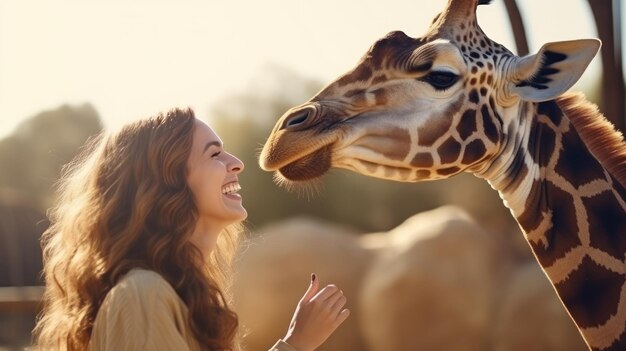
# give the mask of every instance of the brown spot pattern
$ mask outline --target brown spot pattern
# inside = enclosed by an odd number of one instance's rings
[[[545,210],[544,187],[542,182],[536,179],[533,183],[525,204],[525,209],[523,213],[517,216],[517,220],[522,228],[527,233],[537,229],[544,217],[543,213]]]
[[[463,114],[457,126],[457,130],[462,140],[465,140],[475,132],[477,131],[476,111],[472,109],[467,109]]]
[[[604,179],[604,172],[598,161],[593,157],[579,137],[575,130],[572,128],[562,136],[564,147],[559,156],[559,158],[555,167],[555,171],[569,181],[573,186],[578,187],[596,179]]]
[[[423,126],[418,129],[418,145],[425,146],[431,146],[435,141],[448,132],[452,123],[452,116],[444,116],[436,116],[430,120]]]
[[[549,181],[545,181],[544,185],[546,189],[546,196],[541,199],[547,202],[547,204],[529,204],[528,208],[535,211],[545,207],[549,204],[552,211],[552,227],[544,234],[547,241],[547,247],[541,242],[535,243],[531,241],[531,245],[541,265],[545,267],[552,266],[556,260],[562,258],[572,249],[582,244],[578,236],[579,230],[576,221],[574,202],[572,195],[564,191],[557,187]]]
[[[478,93],[476,89],[472,89],[469,94],[469,101],[476,104],[479,102],[479,97]]]
[[[556,134],[550,127],[543,123],[539,122],[535,122],[535,124],[531,129],[528,143],[528,147],[530,151],[530,155],[534,162],[542,167],[547,166],[549,161],[555,150],[556,144]]]
[[[459,172],[460,170],[461,169],[455,166],[456,167],[451,167],[439,169],[437,171],[438,174],[444,176],[448,176]]]
[[[387,76],[385,74],[381,74],[381,75],[374,77],[372,81],[372,85],[375,85],[388,80]]]
[[[411,165],[418,168],[428,168],[433,166],[434,164],[434,160],[431,154],[432,153],[417,153],[411,162]]]
[[[450,137],[437,149],[437,153],[438,153],[443,164],[451,163],[457,160],[460,154],[461,148],[461,144],[452,137]]]
[[[626,251],[626,216],[624,210],[615,198],[612,192],[607,191],[590,198],[583,198],[583,203],[587,212],[590,231],[591,246],[599,249],[609,254],[619,260],[624,260],[624,255]]]
[[[547,116],[554,124],[555,126],[559,126],[561,122],[562,118],[562,111],[554,101],[549,101],[545,102],[537,104],[537,113]]]
[[[359,95],[364,93],[366,91],[363,89],[353,89],[348,91],[343,95],[346,97],[351,98],[355,96],[355,95]]]
[[[430,120],[425,125],[418,128],[418,145],[425,146],[430,146],[437,140],[445,134],[449,132],[453,119],[453,117],[460,109],[463,103],[464,95],[461,95],[455,102],[449,105],[447,109],[438,115],[432,116]]]
[[[337,81],[337,86],[340,87],[358,81],[367,81],[372,76],[373,72],[371,68],[367,64],[363,63],[358,66],[350,73],[344,76]]]
[[[376,103],[376,105],[380,106],[381,105],[386,105],[388,101],[386,92],[384,89],[380,88],[373,91],[372,90],[372,94],[374,94]]]
[[[431,174],[432,173],[428,170],[417,170],[416,173],[416,178],[419,179],[426,179],[430,178]]]
[[[579,327],[585,328],[596,327],[605,323],[613,315],[617,312],[618,303],[620,296],[621,288],[624,283],[624,276],[609,270],[599,265],[587,256],[583,258],[579,267],[571,273],[569,277],[564,281],[555,285],[564,304],[572,316],[576,321]]]
[[[403,160],[407,155],[410,149],[411,138],[409,132],[404,129],[395,127],[385,129],[385,136],[380,141],[378,146],[374,148],[383,154],[386,158],[394,160]],[[391,139],[393,143],[388,142]]]
[[[495,143],[498,139],[498,130],[491,117],[489,109],[485,103],[481,108],[482,119],[483,123],[483,129],[485,134],[489,140]]]
[[[481,140],[477,139],[466,145],[462,160],[461,162],[466,165],[472,165],[479,160],[484,156],[486,152],[486,148],[484,144]]]
[[[604,350],[602,351],[621,351],[626,350],[626,329],[612,345]]]

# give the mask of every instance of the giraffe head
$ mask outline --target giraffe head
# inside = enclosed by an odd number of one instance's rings
[[[478,26],[475,13],[477,5],[490,2],[482,0],[449,0],[446,8],[435,19],[423,37],[412,38],[399,31],[392,32],[376,42],[352,70],[327,86],[307,102],[289,110],[278,121],[262,150],[259,163],[265,171],[277,171],[282,177],[292,181],[307,181],[321,176],[332,167],[344,168],[373,177],[408,182],[446,178],[463,171],[479,171],[500,153],[524,101],[538,102],[553,99],[567,90],[577,81],[599,49],[600,43],[594,39],[547,43],[534,55],[519,58],[501,45],[489,39]]]

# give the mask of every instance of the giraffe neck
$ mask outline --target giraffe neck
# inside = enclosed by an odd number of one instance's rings
[[[538,261],[554,286],[560,298],[593,350],[623,349],[626,345],[626,191],[617,179],[591,152],[556,100],[537,104],[527,103],[501,112],[505,114],[516,114],[517,118],[504,118],[516,124],[504,125],[507,130],[501,154],[485,169],[476,174],[486,179],[499,193],[505,204],[516,218]]]

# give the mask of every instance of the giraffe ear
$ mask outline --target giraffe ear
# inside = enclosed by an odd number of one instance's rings
[[[537,54],[523,57],[513,66],[511,71],[509,91],[518,96],[524,100],[538,102],[554,99],[564,93],[576,83],[598,51],[601,45],[600,41],[596,39],[584,39],[580,40],[546,43]]]

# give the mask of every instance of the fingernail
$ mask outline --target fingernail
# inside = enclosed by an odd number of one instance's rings
[[[316,275],[317,274],[313,273],[311,275],[311,280],[313,283],[316,279]]]

